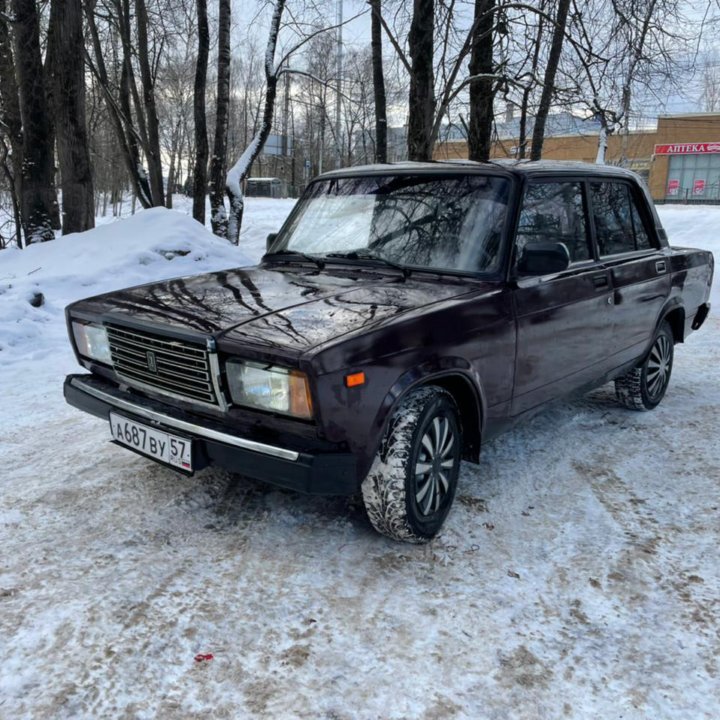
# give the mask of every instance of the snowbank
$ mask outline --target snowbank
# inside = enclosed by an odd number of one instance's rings
[[[28,353],[50,353],[56,341],[65,342],[63,312],[65,305],[84,297],[156,280],[251,264],[251,259],[240,249],[217,238],[193,219],[181,213],[155,207],[118,222],[101,226],[88,232],[66,236],[49,243],[33,245],[24,250],[11,248],[0,252],[0,301],[3,310],[0,319],[0,366],[26,357]]]

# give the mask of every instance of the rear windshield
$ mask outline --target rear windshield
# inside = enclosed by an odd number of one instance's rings
[[[445,177],[411,176],[375,176],[326,180],[314,183],[303,197],[290,223],[272,252],[294,251],[319,256],[378,257],[390,262],[409,267],[474,272],[497,272],[500,266],[501,245],[511,181],[497,176],[468,175]]]

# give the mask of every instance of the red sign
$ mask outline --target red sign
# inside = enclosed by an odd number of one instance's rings
[[[705,190],[705,179],[695,179],[693,187],[693,195],[703,195]]]
[[[687,143],[665,144],[655,144],[654,155],[675,155],[698,154],[720,153],[720,142],[705,142],[701,143]]]
[[[668,195],[677,195],[680,187],[680,183],[678,179],[672,179],[668,181],[667,192]]]

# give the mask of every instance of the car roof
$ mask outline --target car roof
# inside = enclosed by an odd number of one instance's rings
[[[375,175],[418,174],[479,174],[483,173],[500,174],[508,173],[519,176],[564,175],[583,176],[602,176],[621,177],[636,180],[640,177],[632,171],[614,166],[570,161],[560,161],[542,160],[538,161],[499,159],[483,163],[467,160],[449,160],[425,162],[406,161],[394,163],[378,164],[341,168],[324,173],[315,179],[339,177],[351,177]]]

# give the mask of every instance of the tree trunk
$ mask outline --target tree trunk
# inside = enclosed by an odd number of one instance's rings
[[[7,11],[7,5],[6,0],[0,0],[0,105],[2,109],[2,119],[5,125],[7,138],[9,143],[8,154],[10,159],[10,163],[5,162],[7,179],[11,190],[13,210],[16,226],[16,235],[18,247],[22,247],[22,225],[20,211],[20,206],[22,191],[23,153],[23,146],[22,123],[18,95],[18,89],[15,77],[15,66],[11,44],[11,38],[8,26],[4,18]]]
[[[230,205],[230,215],[228,223],[228,239],[238,245],[244,210],[243,185],[254,162],[260,154],[272,128],[278,78],[278,71],[275,65],[275,55],[280,25],[285,5],[285,0],[276,0],[271,23],[265,57],[266,88],[263,115],[259,130],[234,166],[230,170],[227,176],[226,187]]]
[[[198,55],[196,69],[194,91],[195,149],[195,164],[193,178],[193,218],[204,225],[205,221],[205,211],[208,177],[208,144],[205,106],[206,100],[207,73],[209,49],[209,33],[206,0],[197,0],[198,30]]]
[[[408,158],[414,161],[431,161],[433,148],[432,135],[435,106],[433,61],[434,47],[434,0],[414,0],[414,9],[409,34],[409,52],[411,63],[408,121]]]
[[[387,126],[386,97],[383,67],[382,46],[381,0],[368,0],[371,8],[371,41],[375,118],[375,162],[382,163],[387,163]]]
[[[143,87],[143,101],[145,109],[148,137],[145,152],[149,170],[149,178],[154,206],[164,206],[164,194],[162,164],[162,159],[160,147],[159,123],[154,90],[154,79],[149,61],[148,25],[148,18],[145,0],[136,0],[136,7],[138,38],[138,46],[137,50]]]
[[[528,84],[523,91],[520,106],[519,131],[518,144],[518,159],[524,159],[527,151],[527,120],[530,96],[532,89],[532,83],[528,82]],[[539,62],[545,20],[542,15],[538,17],[537,34],[535,38],[531,68],[533,83],[536,76]],[[540,4],[540,10],[545,11],[545,1],[542,0]]]
[[[57,133],[57,142],[62,194],[63,234],[85,231],[94,227],[94,194],[88,135],[86,125],[84,59],[77,49],[83,46],[83,17],[81,0],[52,0],[48,36],[49,51],[54,59],[51,72]]]
[[[541,159],[546,122],[553,96],[555,92],[555,80],[563,44],[565,30],[569,8],[570,0],[559,0],[555,26],[553,30],[552,41],[544,78],[543,88],[533,130],[531,154],[530,159],[537,160]]]
[[[231,56],[230,41],[231,19],[231,0],[219,0],[219,16],[216,122],[213,152],[210,165],[209,189],[210,193],[212,231],[217,236],[227,238],[228,220],[224,205],[225,187],[225,179],[227,164],[227,146],[230,94],[230,64]]]
[[[19,94],[19,102],[23,131],[23,158],[21,212],[26,244],[54,239],[54,228],[59,227],[59,213],[54,181],[54,152],[40,47],[39,22],[35,0],[13,0],[15,41],[16,76]]]
[[[470,160],[487,162],[490,156],[492,129],[494,118],[494,77],[482,77],[471,82],[469,93],[470,99],[468,145]],[[494,70],[493,64],[494,20],[495,0],[475,0],[475,25],[469,67],[470,76],[481,75],[491,75]]]
[[[609,131],[607,123],[604,116],[600,115],[601,129],[598,138],[598,147],[595,164],[605,164],[608,142]]]
[[[176,183],[176,162],[179,162],[179,148],[181,128],[182,118],[179,116],[176,122],[175,127],[171,135],[171,149],[165,207],[169,209],[173,209],[173,195]]]

